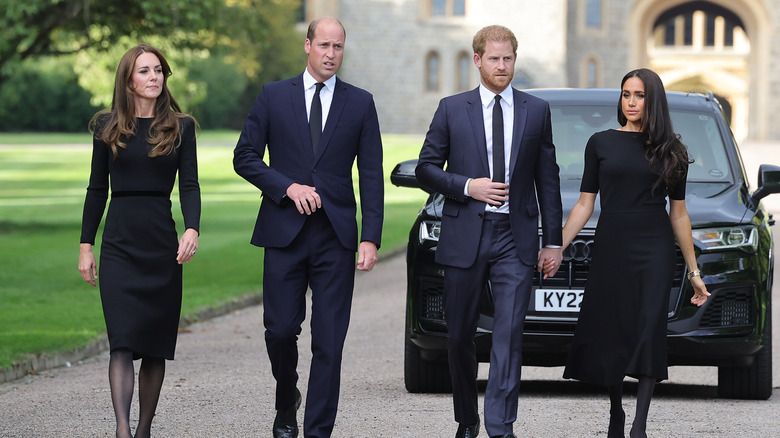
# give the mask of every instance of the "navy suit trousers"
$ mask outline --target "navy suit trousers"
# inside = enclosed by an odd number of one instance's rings
[[[334,425],[338,404],[342,353],[350,317],[355,271],[355,253],[341,245],[324,211],[319,210],[308,217],[302,230],[289,246],[282,248],[265,247],[263,289],[265,340],[273,374],[276,380],[276,409],[286,409],[294,405],[297,380],[298,349],[297,342],[306,313],[306,293],[309,286],[312,291],[311,331],[312,335],[312,358],[304,418],[304,436],[309,437],[330,437]]]
[[[479,423],[476,376],[477,366],[474,338],[478,322],[480,297],[486,282],[490,281],[495,310],[488,382],[485,394],[485,427],[489,436],[510,434],[517,415],[519,387],[521,374],[523,325],[530,298],[533,268],[520,261],[512,234],[508,214],[486,213],[483,221],[477,260],[470,268],[445,267],[445,317],[449,336],[448,345],[449,363],[452,376],[455,421],[462,424],[472,424]]]

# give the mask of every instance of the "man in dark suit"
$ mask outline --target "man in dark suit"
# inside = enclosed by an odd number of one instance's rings
[[[474,61],[480,72],[481,84],[477,89],[442,99],[434,116],[420,153],[416,174],[420,184],[445,195],[436,261],[445,266],[445,318],[448,330],[448,354],[453,386],[454,416],[459,425],[456,437],[472,438],[478,435],[480,422],[477,404],[475,333],[479,311],[479,300],[486,281],[490,281],[495,308],[490,368],[484,403],[485,428],[491,437],[513,437],[513,424],[516,419],[520,379],[523,326],[530,295],[535,264],[540,270],[545,259],[555,267],[549,274],[554,274],[561,262],[562,214],[559,179],[552,136],[549,105],[544,101],[510,87],[516,59],[517,40],[510,30],[502,26],[488,26],[477,33],[473,40]],[[539,252],[538,219],[542,213],[543,249]]]
[[[330,437],[338,406],[342,352],[350,315],[355,269],[355,252],[358,251],[357,270],[370,271],[377,260],[383,217],[383,193],[382,149],[378,120],[373,98],[368,92],[341,81],[335,75],[341,66],[346,35],[342,24],[333,17],[322,17],[310,23],[304,48],[308,56],[306,71],[297,77],[265,85],[248,116],[234,152],[234,167],[236,172],[261,190],[263,197],[251,243],[265,248],[263,290],[265,340],[276,384],[274,438],[298,437],[296,412],[301,402],[301,395],[297,388],[298,338],[306,312],[305,295],[309,286],[312,291],[312,358],[303,426],[305,437]],[[362,221],[362,230],[359,246],[352,168],[356,158],[359,175]],[[263,161],[267,146],[268,164]]]

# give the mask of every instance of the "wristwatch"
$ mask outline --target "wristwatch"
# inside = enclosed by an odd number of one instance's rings
[[[694,277],[698,276],[701,277],[701,271],[698,269],[694,269],[696,270],[689,271],[687,274],[687,279],[689,280]]]

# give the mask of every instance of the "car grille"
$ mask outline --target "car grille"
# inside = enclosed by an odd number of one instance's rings
[[[444,315],[443,291],[444,287],[442,278],[434,278],[424,277],[420,279],[419,291],[420,293],[420,318],[434,320],[444,320]]]
[[[593,241],[593,235],[580,235],[564,252],[564,260],[556,275],[543,281],[541,275],[534,275],[533,286],[549,288],[584,288],[590,267],[590,251]],[[444,320],[444,283],[442,277],[428,276],[421,276],[418,285],[419,300],[419,317],[421,321],[439,322]],[[685,271],[685,266],[681,251],[677,248],[677,253],[673,287],[680,287]],[[481,305],[481,313],[488,316],[493,316],[493,305],[488,287],[486,286]],[[544,323],[544,331],[560,331],[565,332],[573,330],[573,326],[569,324],[563,324],[554,328],[548,323]],[[737,312],[729,308],[726,312]],[[541,322],[535,322],[534,324],[541,324]]]
[[[560,267],[555,276],[543,280],[541,275],[534,276],[533,286],[537,287],[550,288],[584,288],[586,283],[590,267],[591,259],[591,251],[594,239],[592,235],[583,234],[578,236],[564,251],[563,260]],[[676,259],[673,283],[673,287],[681,287],[685,269],[685,264],[680,249],[676,246]],[[541,246],[541,235],[540,237],[540,248]]]
[[[754,307],[753,302],[754,292],[752,287],[740,287],[742,288],[723,289],[719,290],[714,294],[712,302],[708,306],[700,322],[700,327],[704,328],[727,327],[752,327],[754,319]]]

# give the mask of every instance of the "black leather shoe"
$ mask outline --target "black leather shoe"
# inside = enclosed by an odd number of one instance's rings
[[[300,391],[296,388],[296,401],[292,407],[282,410],[278,410],[273,425],[273,438],[298,438],[299,430],[297,422],[297,411],[301,404],[301,396]]]
[[[492,438],[518,438],[513,434],[503,434],[505,435],[495,436],[490,437]]]
[[[456,434],[456,438],[477,438],[479,431],[479,423],[475,424],[469,425],[460,424]]]

